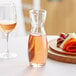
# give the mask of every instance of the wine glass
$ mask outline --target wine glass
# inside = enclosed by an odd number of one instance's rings
[[[7,2],[3,3],[0,3],[0,30],[2,31],[6,38],[7,42],[7,50],[6,48],[5,52],[0,53],[0,58],[5,58],[3,59],[8,58],[14,58],[18,55],[14,53],[12,53],[10,52],[8,48],[8,40],[9,34],[15,27],[17,22],[16,19],[16,11],[15,4],[11,2]]]

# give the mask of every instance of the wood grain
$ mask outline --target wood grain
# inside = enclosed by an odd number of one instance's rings
[[[76,56],[70,56],[59,54],[49,50],[48,53],[48,58],[51,59],[61,62],[67,63],[76,64]]]
[[[56,39],[54,40],[49,41],[49,45],[48,56],[49,58],[57,61],[68,63],[76,64],[76,53],[66,52],[62,50],[62,49],[57,47],[57,40]]]
[[[54,2],[56,1],[52,2],[47,0],[41,0],[41,7],[42,9],[46,9],[47,11],[47,17],[45,25],[45,27],[47,34],[58,34],[62,32],[68,33],[71,32],[76,32],[76,0],[63,0],[60,2]]]
[[[32,4],[33,2],[33,0],[22,0],[22,3],[26,3],[29,4],[27,3]]]

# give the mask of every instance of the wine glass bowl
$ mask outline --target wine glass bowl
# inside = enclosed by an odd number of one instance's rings
[[[4,33],[8,33],[12,31],[15,27],[16,26],[16,22],[12,21],[6,21],[8,20],[4,21],[0,21],[0,30],[4,32]]]

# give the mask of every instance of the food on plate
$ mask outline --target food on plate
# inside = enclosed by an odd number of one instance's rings
[[[61,34],[60,34],[59,38],[57,40],[57,47],[58,47],[64,50],[64,51],[71,52],[76,52],[76,33],[69,33],[67,34],[63,33]]]

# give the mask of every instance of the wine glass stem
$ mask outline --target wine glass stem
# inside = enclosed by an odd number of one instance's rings
[[[6,53],[9,54],[8,43],[9,33],[7,33],[6,36],[7,44],[7,48]]]

